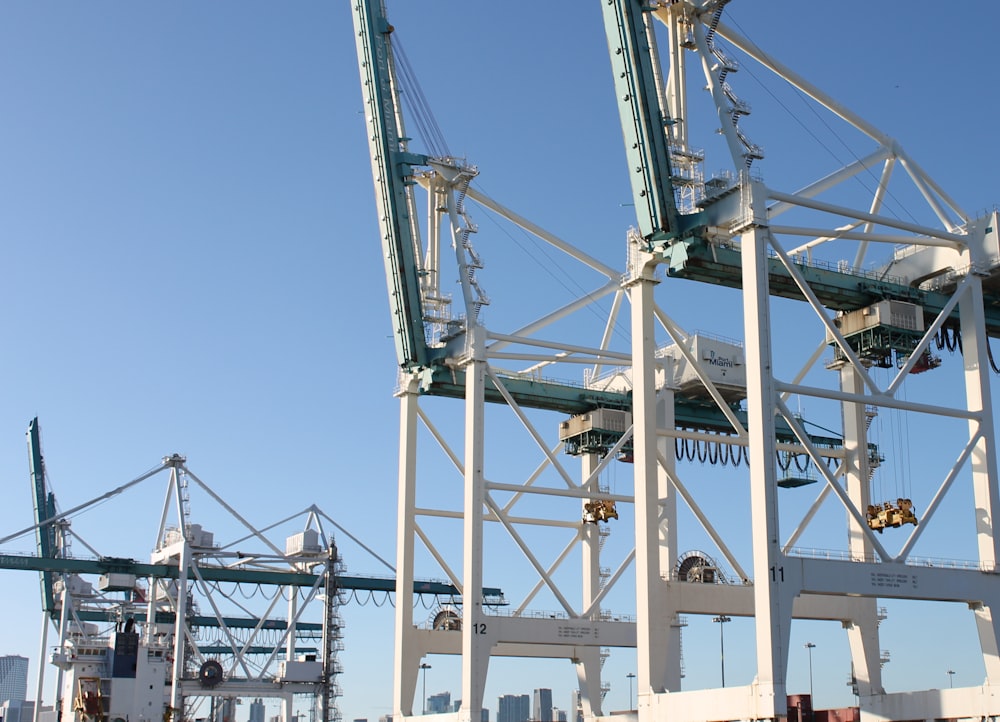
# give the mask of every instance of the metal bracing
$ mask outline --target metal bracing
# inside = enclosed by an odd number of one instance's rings
[[[1000,714],[994,702],[943,693],[887,694],[881,678],[880,598],[933,599],[968,604],[979,632],[988,683],[1000,677],[1000,644],[993,618],[997,547],[991,513],[999,502],[987,339],[1000,334],[1000,315],[982,283],[1000,269],[993,218],[972,219],[892,138],[727,27],[721,19],[726,2],[612,0],[601,4],[639,229],[627,235],[630,262],[624,271],[470,187],[472,168],[451,158],[431,158],[383,143],[403,124],[399,98],[371,81],[372,52],[388,52],[390,31],[378,0],[358,3],[356,18],[375,13],[383,23],[356,24],[358,32],[382,36],[358,42],[369,124],[395,122],[371,135],[373,169],[406,187],[394,212],[405,217],[417,190],[427,193],[425,232],[413,226],[405,234],[405,254],[382,218],[383,250],[398,253],[389,283],[418,276],[423,314],[396,342],[427,347],[402,362],[397,570],[402,590],[425,565],[441,571],[473,604],[442,607],[439,627],[419,629],[410,609],[396,608],[394,716],[401,722],[413,714],[419,666],[428,654],[461,654],[462,722],[477,722],[491,656],[516,655],[573,659],[587,718],[601,716],[600,647],[635,646],[639,722],[781,718],[784,714],[792,620],[837,620],[847,633],[863,715],[875,719],[922,719],[920,705],[948,717]],[[875,143],[850,162],[789,192],[776,179],[752,180],[745,168],[761,154],[736,124],[750,110],[725,79],[739,64],[720,49],[719,39],[787,82]],[[530,314],[501,327],[486,327],[470,276],[479,258],[464,245],[472,224],[461,210],[467,199],[554,250],[560,268],[578,268],[587,279],[567,300],[523,303]],[[889,530],[873,518],[881,453],[868,437],[869,407],[929,423],[964,427],[962,443],[942,444],[940,455],[951,467],[921,469],[915,500],[923,511],[918,525]],[[682,687],[678,614],[753,616],[756,674],[749,685],[694,691]],[[742,316],[745,389],[737,399],[711,372],[678,319],[693,315],[676,289],[684,278],[740,290],[732,313]],[[699,479],[679,466],[673,445],[682,442],[746,449],[750,533],[735,534],[699,496]],[[926,568],[914,552],[939,522],[941,503],[965,483],[974,491],[977,562],[968,569]],[[689,145],[701,129],[690,126],[689,74],[703,73],[723,135],[732,175],[705,182],[699,173],[704,154]],[[911,399],[905,382],[919,372],[955,373],[928,363],[932,344],[943,332],[962,334],[964,399]],[[599,449],[582,448],[579,471],[565,462],[554,436],[557,423],[605,410],[630,415]],[[738,578],[736,584],[699,584],[676,577],[687,517]],[[634,516],[632,549],[616,550],[614,571],[602,554],[599,525],[585,516],[593,502],[613,503]],[[894,335],[880,358],[867,353],[853,324],[876,316],[882,303],[913,306],[912,324]],[[511,609],[500,611],[483,602],[484,560],[500,547],[519,571]],[[776,458],[780,453],[806,461],[818,486],[798,508],[783,500]],[[883,211],[892,186],[910,183],[939,226],[897,220]],[[631,579],[634,573],[636,621],[608,622],[605,603]],[[820,442],[794,408],[805,403],[842,425],[841,437]],[[810,558],[798,545],[818,526],[836,529],[840,540],[825,558]],[[632,461],[632,490],[602,490],[600,480],[619,455]],[[855,207],[829,197],[865,172],[878,182]],[[465,315],[453,319],[441,289],[454,280],[462,284]],[[548,603],[558,608],[557,619],[533,619],[530,606]],[[799,301],[794,330],[782,327],[787,298]],[[684,389],[667,373],[674,363],[689,367]],[[669,47],[658,46],[652,20],[666,24]],[[376,182],[379,213],[387,217],[385,180]],[[443,241],[455,246],[455,269],[446,268]],[[628,333],[619,322],[624,298],[631,308]],[[904,588],[881,582],[890,576],[912,582]],[[867,267],[875,254],[889,255],[874,271]],[[394,322],[407,318],[394,297]],[[667,359],[662,341],[670,341],[678,353]],[[795,347],[794,363],[777,352]]]
[[[189,710],[205,697],[250,696],[280,696],[290,719],[294,694],[315,694],[323,698],[324,720],[335,722],[339,717],[335,700],[342,693],[336,679],[341,669],[335,653],[342,647],[338,610],[342,591],[387,594],[395,589],[406,598],[416,592],[460,602],[460,589],[445,583],[420,581],[405,575],[401,591],[394,580],[346,576],[325,526],[341,527],[315,505],[259,528],[188,469],[184,456],[170,455],[149,472],[85,503],[60,512],[48,487],[41,459],[37,419],[28,429],[33,491],[47,504],[35,508],[36,524],[3,539],[33,534],[44,538],[50,534],[55,543],[35,556],[0,555],[0,568],[41,571],[45,582],[52,581],[53,606],[46,610],[41,640],[45,650],[49,620],[56,621],[60,638],[52,661],[57,665],[57,696],[66,694],[62,679],[75,680],[73,645],[82,642],[102,651],[125,622],[136,626],[141,646],[163,666],[165,704],[175,712]],[[119,556],[104,556],[81,538],[68,519],[154,480],[165,471],[165,493],[157,522],[151,562],[144,563]],[[213,523],[226,525],[226,539],[218,538],[192,521],[206,510],[194,504],[194,497],[223,511],[212,515]],[[324,654],[321,675],[287,666],[299,664],[302,653],[316,653],[321,631]],[[198,676],[204,664],[217,664],[223,678],[205,686]],[[96,559],[75,558],[70,552],[71,538],[81,543]],[[312,620],[324,589],[322,625]],[[98,591],[84,578],[103,575]],[[43,698],[44,672],[39,668],[39,699]],[[293,533],[283,540],[272,539],[274,532]],[[262,585],[274,589],[258,598]],[[485,590],[497,602],[499,590]],[[399,604],[396,609],[411,610],[411,604]]]
[[[170,706],[179,714],[185,707],[185,697],[197,697],[210,693],[190,682],[193,670],[221,654],[225,679],[211,689],[210,695],[243,694],[249,686],[267,688],[278,675],[275,666],[280,653],[288,660],[296,660],[298,629],[306,626],[302,616],[326,581],[325,566],[316,553],[304,548],[304,555],[285,552],[202,481],[187,469],[184,458],[176,455],[164,461],[171,471],[154,554],[154,562],[177,566],[177,588],[166,587],[154,579],[149,592],[147,619],[155,619],[164,605],[172,612],[173,664]],[[287,624],[273,645],[260,647],[261,635],[267,619],[283,595],[277,595],[249,634],[236,634],[223,605],[233,606],[234,600],[203,572],[237,556],[251,566],[276,569],[282,566],[312,578],[311,588],[300,598],[299,585],[284,587],[289,603]],[[242,541],[261,545],[263,553],[226,552],[201,536],[201,527],[191,525],[189,503],[186,491],[188,480],[192,480],[213,501],[220,505],[248,534]],[[209,655],[202,652],[194,626],[194,610],[188,608],[189,600],[196,599],[209,605],[223,644]],[[293,688],[314,693],[322,686],[330,719],[336,719],[334,670],[339,669],[335,659],[324,665],[331,676],[305,684],[295,681],[282,694],[286,716],[292,716],[291,696]],[[318,510],[312,508],[306,511],[306,527],[325,539]],[[164,629],[151,621],[147,627],[147,634],[162,634]],[[176,526],[168,527],[167,523],[172,515]],[[327,605],[336,604],[336,600],[327,599]],[[259,661],[262,651],[267,659]]]
[[[403,718],[414,713],[412,705],[420,661],[429,653],[463,654],[463,699],[473,700],[459,715],[477,717],[476,694],[480,705],[489,656],[511,654],[557,656],[577,661],[585,704],[592,714],[600,714],[600,645],[635,644],[632,623],[604,621],[599,600],[631,564],[631,554],[621,561],[616,575],[601,588],[599,536],[595,525],[582,523],[580,511],[585,501],[597,499],[628,503],[632,496],[602,492],[598,487],[598,478],[611,459],[591,457],[580,481],[568,472],[544,439],[544,435],[512,398],[508,399],[512,420],[524,431],[540,461],[522,481],[493,480],[483,467],[483,440],[467,436],[484,433],[485,401],[471,393],[467,408],[465,452],[458,454],[426,409],[418,409],[419,397],[412,384],[401,393],[403,430],[401,449],[401,489],[411,490],[401,496],[399,578],[412,574],[413,551],[419,545],[467,595],[470,569],[482,570],[484,523],[501,528],[535,573],[535,581],[528,585],[520,602],[512,606],[509,617],[496,617],[496,610],[461,608],[460,630],[450,627],[423,631],[414,627],[411,611],[397,609],[397,673],[396,709]],[[465,477],[465,501],[461,513],[419,501],[418,488],[428,492],[417,463],[418,426],[427,431],[455,472]],[[588,551],[583,595],[577,600],[556,578],[582,541]],[[575,520],[517,515],[521,506],[528,508],[534,498],[562,499],[574,508]],[[463,525],[463,562],[460,576],[450,561],[456,538],[430,526],[423,528],[418,519],[454,519]],[[519,530],[542,525],[567,535],[553,557],[548,546],[535,547]],[[563,613],[558,619],[531,618],[528,607],[543,590],[561,605]],[[503,381],[492,372],[484,343],[477,355],[470,353],[470,365],[475,366],[480,388],[491,379],[503,393]],[[593,639],[575,637],[571,643],[559,642],[567,620],[589,620],[596,625]],[[621,632],[608,633],[615,624],[623,628]],[[555,477],[541,484],[542,474]],[[455,635],[461,635],[461,645],[455,643]],[[485,343],[485,329],[478,336]],[[425,448],[420,458],[430,456]]]
[[[720,532],[710,521],[676,473],[671,472],[673,465],[663,456],[659,454],[657,460],[660,468],[665,472],[670,482],[670,486],[684,502],[713,542],[741,580],[747,581],[751,578],[742,568],[737,557],[729,548]],[[676,511],[673,504],[664,510],[664,522],[668,525],[673,521],[676,526],[676,514],[671,518],[667,513]]]

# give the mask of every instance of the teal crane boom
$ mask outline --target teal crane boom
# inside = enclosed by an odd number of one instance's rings
[[[646,13],[642,10],[643,0],[610,0],[603,4],[604,19],[631,186],[640,234],[649,241],[673,237],[677,234],[678,215],[671,178],[668,138],[665,130],[670,121],[660,104],[656,77],[647,37]]]
[[[54,495],[47,491],[45,476],[44,461],[41,453],[40,434],[38,420],[36,416],[30,423],[28,433],[29,471],[31,476],[33,505],[36,528],[36,539],[37,553],[40,558],[54,558],[56,543],[54,525],[40,525],[41,521],[55,516],[55,502]],[[43,610],[51,615],[55,611],[55,605],[53,587],[53,572],[49,570],[40,573],[40,584]]]
[[[71,574],[93,575],[124,574],[140,578],[177,579],[181,576],[178,565],[143,563],[132,559],[113,557],[103,557],[96,559],[32,556],[0,553],[0,569],[37,571],[44,575]],[[311,588],[315,586],[318,576],[312,572],[207,566],[198,568],[199,576],[207,582],[218,582]],[[383,593],[395,592],[395,579],[390,577],[374,577],[338,575],[338,587],[346,591],[365,591]],[[439,597],[458,598],[462,595],[455,586],[447,582],[415,580],[413,586],[414,594],[426,594]],[[484,604],[503,605],[501,589],[483,587]],[[50,614],[55,610],[46,608]]]
[[[407,152],[402,146],[393,80],[390,36],[393,29],[386,19],[383,1],[352,2],[358,54],[364,100],[364,113],[368,134],[389,297],[399,364],[406,369],[423,367],[427,364],[428,350],[423,330],[424,325],[417,260],[417,241],[406,188],[412,184],[413,166],[426,164],[427,157]]]

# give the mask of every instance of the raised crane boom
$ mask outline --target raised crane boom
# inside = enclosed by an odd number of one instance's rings
[[[648,28],[642,0],[614,0],[603,4],[603,13],[632,191],[640,234],[647,240],[657,240],[677,235],[678,215],[672,183],[666,127],[670,121],[660,103],[657,79],[647,37]]]
[[[407,186],[412,183],[412,165],[427,164],[426,156],[411,154],[402,148],[392,68],[392,55],[389,37],[393,29],[386,19],[384,2],[353,3],[353,14],[368,135],[386,274],[399,365],[405,368],[422,367],[427,364],[427,346],[423,332],[423,317],[413,221],[407,200]]]
[[[36,534],[37,555],[42,558],[54,558],[56,549],[55,529],[54,525],[43,525],[42,522],[56,515],[54,494],[47,491],[44,463],[41,450],[39,421],[36,416],[30,422],[27,434],[29,458],[29,471],[31,476]],[[40,577],[43,610],[52,615],[56,609],[53,586],[54,576],[52,571],[41,570]]]

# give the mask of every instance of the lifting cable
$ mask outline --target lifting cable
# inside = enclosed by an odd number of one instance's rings
[[[762,87],[788,115],[794,121],[841,166],[846,166],[850,163],[844,160],[839,153],[832,148],[796,113],[778,96],[774,90],[755,74],[748,63],[739,68]],[[885,188],[870,167],[865,167],[869,183],[859,174],[854,177],[855,181],[870,194],[874,194],[877,188],[885,191],[887,198],[892,200],[899,208],[900,214],[887,202],[883,210],[899,220],[904,213],[913,223],[918,221],[902,201],[889,188]],[[808,102],[804,93],[795,87],[794,94],[822,125],[830,135],[838,141],[843,148],[857,162],[862,161],[851,146],[824,117],[819,114],[815,104]],[[731,14],[726,18],[753,45],[757,45],[752,37]]]
[[[446,157],[451,156],[443,133],[424,94],[400,41],[398,34],[394,32],[391,41],[393,60],[395,61],[396,77],[399,83],[400,96],[411,101],[411,111],[418,131],[433,156]]]

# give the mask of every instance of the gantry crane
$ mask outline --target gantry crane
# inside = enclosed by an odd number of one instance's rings
[[[50,661],[57,667],[57,707],[61,722],[104,722],[121,717],[135,720],[188,719],[205,699],[215,704],[238,697],[280,698],[285,719],[292,719],[295,695],[308,695],[318,700],[322,721],[335,722],[340,718],[336,700],[340,696],[338,651],[344,648],[339,608],[345,595],[361,593],[388,595],[396,591],[395,579],[348,575],[323,522],[340,527],[315,506],[264,529],[255,528],[189,470],[183,456],[172,455],[141,476],[86,503],[61,511],[48,487],[37,418],[31,421],[27,435],[35,524],[0,539],[0,545],[33,531],[37,548],[35,556],[0,554],[0,568],[39,572],[43,613],[41,649],[46,649],[50,625],[59,637]],[[73,534],[69,519],[164,472],[168,472],[168,491],[151,560],[147,563],[124,557],[81,558],[70,553]],[[203,490],[237,521],[246,535],[229,543],[217,544],[214,535],[190,520],[190,483]],[[451,583],[414,580],[406,596],[424,595],[461,608],[461,594]],[[283,548],[266,534],[275,526],[297,523],[302,516],[303,530],[287,539]],[[246,601],[262,588],[275,590],[264,608]],[[485,588],[487,605],[503,604],[499,589]],[[43,699],[45,664],[40,664],[36,699]],[[323,609],[320,621],[308,613],[320,603]]]
[[[639,581],[638,618],[655,619],[679,592],[658,582],[657,485],[654,358],[652,270],[663,263],[671,276],[742,287],[747,351],[751,510],[753,545],[753,601],[757,646],[757,675],[752,685],[724,701],[703,692],[683,692],[658,652],[668,640],[655,624],[638,635],[640,710],[685,719],[777,717],[784,712],[790,621],[810,599],[836,600],[849,635],[864,714],[882,718],[917,719],[944,708],[948,717],[996,714],[995,703],[938,692],[885,694],[879,671],[876,598],[945,599],[970,605],[976,616],[989,688],[1000,670],[995,667],[998,631],[992,617],[997,554],[991,519],[998,487],[989,378],[988,334],[996,335],[995,299],[983,297],[1000,264],[996,212],[978,219],[971,218],[892,140],[721,23],[726,1],[705,5],[617,0],[603,7],[630,170],[666,183],[677,175],[669,156],[682,164],[694,155],[688,143],[688,97],[683,91],[685,57],[692,54],[701,64],[738,177],[735,183],[702,189],[694,210],[667,227],[657,224],[670,205],[639,215],[641,258],[630,277],[634,324],[633,359],[637,529],[637,577],[653,581],[645,590]],[[869,156],[792,194],[751,179],[744,169],[762,154],[740,130],[739,119],[749,112],[726,79],[739,68],[716,43],[721,37],[869,136],[879,147]],[[802,525],[782,543],[772,422],[776,417],[798,426],[784,399],[790,394],[807,399],[828,398],[841,404],[846,454],[837,474],[818,464],[827,491],[838,496],[847,514],[848,561],[801,559],[792,550]],[[897,551],[891,551],[871,531],[881,531],[868,488],[870,457],[865,453],[867,408],[899,409],[933,424],[938,416],[967,419],[968,437],[931,499],[921,527],[915,527]],[[840,388],[823,389],[779,378],[775,373],[771,295],[808,301],[832,350]],[[963,471],[974,492],[979,559],[970,569],[941,571],[909,562],[914,545],[957,476]],[[942,333],[960,334],[963,345],[965,404],[959,408],[908,403],[899,392],[909,374],[928,369],[932,341]],[[944,228],[929,228],[880,214],[889,178],[898,162],[917,186]],[[817,199],[820,194],[871,165],[884,168],[870,207],[856,210]],[[654,16],[668,28],[670,63],[664,88],[657,87],[643,70],[645,58],[655,57]],[[855,261],[835,270],[810,263],[811,252],[851,241]],[[904,244],[876,274],[861,271],[867,246],[880,243]],[[896,365],[899,371],[887,385],[876,383],[868,368]],[[671,151],[636,159],[634,150],[666,139]],[[910,499],[901,500],[893,512],[915,524]],[[645,183],[632,182],[637,206],[650,195]],[[779,226],[774,219],[788,211],[800,211],[794,222]],[[796,434],[815,462],[816,450],[798,427]],[[810,238],[799,248],[786,248],[787,239]],[[722,613],[746,613],[729,606]]]
[[[848,632],[862,715],[873,720],[992,716],[1000,712],[991,685],[1000,684],[1000,645],[992,611],[997,589],[993,508],[1000,503],[989,380],[989,337],[1000,335],[996,282],[1000,256],[997,213],[971,218],[894,140],[724,25],[725,0],[601,0],[638,229],[628,234],[629,262],[624,272],[590,255],[471,187],[476,169],[452,155],[413,153],[404,127],[393,35],[382,0],[358,0],[353,12],[379,220],[399,362],[401,407],[397,584],[408,589],[415,547],[422,544],[469,599],[481,598],[485,522],[498,524],[538,577],[508,617],[491,616],[480,604],[462,609],[461,623],[418,630],[409,609],[397,609],[394,718],[410,717],[420,659],[435,652],[462,655],[461,722],[479,721],[489,660],[494,654],[568,658],[577,665],[585,716],[601,716],[601,647],[636,647],[640,720],[776,719],[785,715],[788,642],[792,618],[838,620]],[[765,155],[744,130],[750,107],[733,88],[739,67],[726,42],[874,141],[874,151],[793,192],[770,186],[747,171]],[[509,332],[485,326],[467,199],[503,217],[602,277],[599,287]],[[987,677],[982,689],[885,692],[880,673],[878,598],[927,599],[967,604],[975,616]],[[884,504],[872,496],[871,478],[882,457],[868,439],[868,423],[880,408],[932,425],[950,420],[967,428],[951,464],[924,494],[919,525],[910,498]],[[711,690],[681,689],[680,614],[753,616],[756,636],[756,675],[750,685]],[[751,567],[744,570],[733,542],[698,504],[675,461],[679,441],[741,449],[748,474]],[[671,284],[683,279],[740,289],[744,343],[714,346],[683,330],[653,292],[662,268]],[[944,499],[957,484],[969,484],[976,506],[970,524],[979,558],[965,569],[923,566],[912,552]],[[508,406],[540,463],[524,480],[489,474],[486,401]],[[708,87],[732,171],[706,181],[689,124],[688,75],[700,74]],[[424,425],[464,479],[461,507],[418,505],[418,425]],[[775,305],[792,299],[812,308],[815,349],[798,372],[776,373],[772,332]],[[717,584],[679,574],[683,565],[678,530],[678,505],[690,509],[742,584]],[[962,345],[961,403],[915,402],[901,393],[907,378],[940,365],[930,351],[936,340]],[[791,515],[778,496],[781,454],[807,458],[821,489],[804,514]],[[633,504],[635,547],[612,572],[601,560],[602,530],[593,512]],[[843,509],[844,546],[829,559],[806,558],[795,547],[827,500]],[[895,219],[882,212],[888,186],[900,169],[915,185],[941,227]],[[420,403],[421,396],[464,397],[464,453],[456,453]],[[861,209],[822,199],[824,194],[871,168],[881,168],[877,188]],[[634,560],[636,621],[613,617],[601,604]],[[792,397],[826,408],[841,418],[842,435],[817,436],[790,407]],[[465,315],[454,315],[442,290],[442,237],[450,232]],[[427,527],[440,518],[461,522],[462,569],[454,569]],[[606,324],[568,343],[561,323],[610,297]],[[609,493],[599,478],[616,457],[633,462],[634,493]],[[556,577],[562,563],[579,546],[583,586],[574,597]],[[558,619],[530,618],[527,608],[543,588],[561,607]],[[529,409],[567,413],[554,445]],[[611,338],[624,299],[631,305],[630,344],[616,348]],[[521,530],[532,525],[565,534],[565,547],[532,543]],[[526,499],[559,499],[568,512],[531,515]],[[889,543],[878,511],[910,523]],[[866,267],[870,247],[898,246],[875,271]],[[417,186],[427,192],[426,240],[418,223]],[[557,455],[560,446],[582,459],[577,479]],[[551,380],[585,365],[582,384]],[[735,370],[738,380],[713,373],[713,367]],[[871,369],[892,370],[885,383]]]

